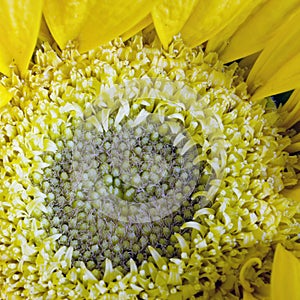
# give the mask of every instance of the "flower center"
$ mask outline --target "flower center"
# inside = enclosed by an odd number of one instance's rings
[[[173,234],[180,231],[181,225],[192,218],[194,214],[201,206],[198,200],[191,200],[191,194],[204,188],[198,183],[202,167],[194,162],[198,153],[197,147],[186,147],[189,143],[189,136],[178,122],[159,118],[153,114],[148,114],[141,123],[139,117],[125,119],[119,124],[115,124],[116,115],[110,116],[107,122],[107,129],[99,131],[89,122],[83,123],[73,129],[73,140],[60,140],[60,151],[54,155],[52,166],[47,169],[45,179],[42,184],[42,189],[48,196],[48,207],[51,212],[47,217],[51,225],[50,233],[62,232],[59,244],[74,247],[73,258],[75,265],[84,260],[89,269],[101,268],[106,258],[110,259],[114,266],[121,266],[126,270],[130,258],[140,263],[150,255],[147,247],[150,245],[156,248],[162,256],[170,258],[180,254],[176,246],[177,240]],[[186,240],[190,240],[190,233],[182,232]]]

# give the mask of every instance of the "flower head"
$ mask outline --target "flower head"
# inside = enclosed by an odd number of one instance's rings
[[[146,1],[136,1],[127,15],[119,2],[113,17],[122,17],[124,28],[111,16],[106,16],[111,31],[104,28],[105,35],[90,29],[98,22],[95,18],[108,4],[69,1],[58,11],[58,1],[45,1],[44,16],[53,37],[44,30],[27,70],[26,54],[19,55],[21,63],[16,60],[17,68],[10,71],[6,60],[2,61],[0,93],[4,105],[0,113],[1,174],[0,197],[1,228],[0,237],[0,277],[1,297],[68,299],[237,299],[253,295],[261,299],[270,295],[270,283],[278,282],[278,257],[283,255],[282,249],[277,247],[272,278],[271,273],[275,247],[281,243],[296,253],[299,246],[299,201],[288,194],[295,191],[287,188],[297,185],[299,164],[296,153],[298,136],[294,129],[286,130],[297,122],[297,116],[288,114],[295,104],[292,96],[286,106],[278,110],[270,98],[262,99],[276,90],[265,84],[257,90],[257,82],[264,82],[272,67],[261,68],[263,60],[286,28],[290,28],[295,20],[293,16],[285,23],[269,44],[254,47],[249,54],[264,49],[245,82],[247,69],[237,63],[223,64],[219,57],[226,59],[227,52],[223,48],[221,34],[239,40],[246,25],[239,26],[247,16],[246,11],[264,4],[248,1],[241,5],[233,1],[228,12],[212,1],[210,9],[217,16],[224,13],[227,21],[218,30],[207,17],[202,30],[197,24],[197,32],[205,32],[197,40],[190,24],[196,25],[201,1],[188,1],[181,19],[176,17],[181,1],[171,9],[165,1],[155,6]],[[150,27],[130,38],[125,37],[148,25],[150,10],[156,30]],[[67,26],[75,15],[79,18],[75,27]],[[277,91],[297,86],[283,83]],[[87,21],[88,11],[95,8],[95,15]],[[200,44],[208,39],[208,44],[192,48],[185,46]],[[124,38],[111,39],[122,33]],[[234,59],[241,56],[233,51]],[[292,3],[282,10],[291,9]],[[269,10],[267,3],[262,9]],[[271,293],[274,298],[274,285]]]

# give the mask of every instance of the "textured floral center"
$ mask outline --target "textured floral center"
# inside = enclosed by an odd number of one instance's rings
[[[84,261],[89,269],[100,268],[106,258],[111,259],[114,265],[126,268],[130,258],[134,258],[139,263],[146,259],[150,253],[146,246],[152,245],[165,257],[180,255],[175,247],[177,240],[173,234],[179,231],[184,222],[191,220],[194,214],[202,206],[195,200],[191,200],[192,193],[202,190],[204,186],[199,184],[201,168],[199,163],[195,163],[198,153],[197,147],[191,147],[191,140],[180,124],[151,114],[147,116],[125,120],[115,126],[115,116],[111,116],[107,121],[107,130],[98,131],[90,122],[83,123],[72,130],[73,139],[69,140],[62,140],[58,143],[61,150],[51,157],[45,158],[53,162],[47,170],[41,187],[48,196],[48,207],[51,212],[48,216],[51,233],[62,232],[59,244],[74,247],[73,258],[75,262]],[[186,231],[185,238],[190,240],[190,236]]]
[[[201,48],[186,48],[178,36],[166,50],[162,49],[155,36],[150,32],[141,34],[125,42],[117,40],[106,46],[81,54],[72,45],[60,53],[44,42],[35,52],[30,70],[22,80],[16,74],[10,78],[0,78],[1,84],[11,88],[14,98],[0,113],[0,142],[2,147],[0,197],[1,256],[4,264],[0,271],[0,283],[7,298],[90,299],[114,298],[161,299],[184,299],[203,298],[208,299],[241,298],[236,278],[240,278],[241,285],[247,285],[249,277],[251,285],[264,288],[259,282],[269,282],[273,242],[290,241],[298,237],[298,204],[280,194],[285,187],[294,185],[298,182],[294,166],[298,164],[297,157],[289,156],[284,150],[290,143],[290,139],[274,126],[278,116],[276,109],[267,101],[252,101],[249,97],[242,71],[237,64],[223,65],[214,53],[204,54]]]

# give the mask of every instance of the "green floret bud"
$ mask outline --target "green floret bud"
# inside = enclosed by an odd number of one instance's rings
[[[48,193],[47,197],[49,201],[53,201],[55,197],[54,193]]]
[[[77,250],[73,251],[73,252],[72,256],[73,254],[73,259],[78,259],[80,256],[80,251]]]
[[[127,200],[131,200],[133,199],[136,192],[137,191],[133,188],[129,188],[131,189],[126,190],[124,194],[124,199]]]
[[[151,233],[149,237],[150,242],[153,244],[158,242],[158,240],[156,234]]]
[[[138,186],[140,185],[142,181],[141,178],[139,174],[135,174],[132,178],[131,180],[131,184],[134,186]]]
[[[116,230],[116,232],[117,236],[122,237],[124,237],[126,232],[126,231],[125,227],[121,227],[119,226]]]
[[[90,251],[85,251],[83,255],[84,259],[86,260],[90,259],[92,254],[91,253]]]
[[[71,240],[70,242],[70,246],[71,246],[76,249],[76,247],[77,249],[79,245],[79,241],[77,240]],[[73,255],[74,257],[74,254]]]
[[[113,249],[114,253],[120,253],[121,249],[121,248],[118,244],[114,246]]]
[[[59,240],[59,243],[63,245],[66,245],[68,241],[68,237],[66,235],[62,235]]]
[[[143,254],[142,253],[138,253],[136,258],[139,263],[140,263],[145,259]]]
[[[117,244],[119,240],[118,236],[114,235],[111,237],[111,240],[112,244],[116,245]]]
[[[59,217],[55,216],[52,220],[51,224],[52,223],[54,226],[59,226],[60,225],[60,221]]]
[[[90,270],[94,270],[96,267],[96,263],[94,261],[90,260],[87,262],[87,268]]]

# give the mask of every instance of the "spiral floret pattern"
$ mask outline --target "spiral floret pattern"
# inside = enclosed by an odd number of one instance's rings
[[[46,154],[45,159],[53,163],[45,171],[45,176],[39,183],[40,188],[47,196],[49,214],[45,215],[50,225],[49,234],[63,231],[58,241],[61,246],[72,246],[74,250],[73,255],[74,264],[79,265],[83,260],[90,269],[101,268],[106,258],[110,259],[115,267],[120,266],[124,269],[128,269],[130,257],[141,264],[149,255],[148,245],[153,245],[161,255],[171,258],[176,254],[180,255],[176,246],[176,238],[171,238],[172,234],[179,231],[185,221],[191,221],[194,214],[201,206],[199,199],[190,199],[193,193],[204,190],[205,185],[199,183],[201,169],[200,164],[194,162],[200,150],[195,147],[186,148],[191,142],[181,125],[176,122],[162,119],[158,115],[148,114],[144,120],[130,119],[115,126],[115,115],[109,117],[107,130],[99,131],[89,122],[83,123],[72,129],[74,139],[61,141],[61,150],[52,155]]]

